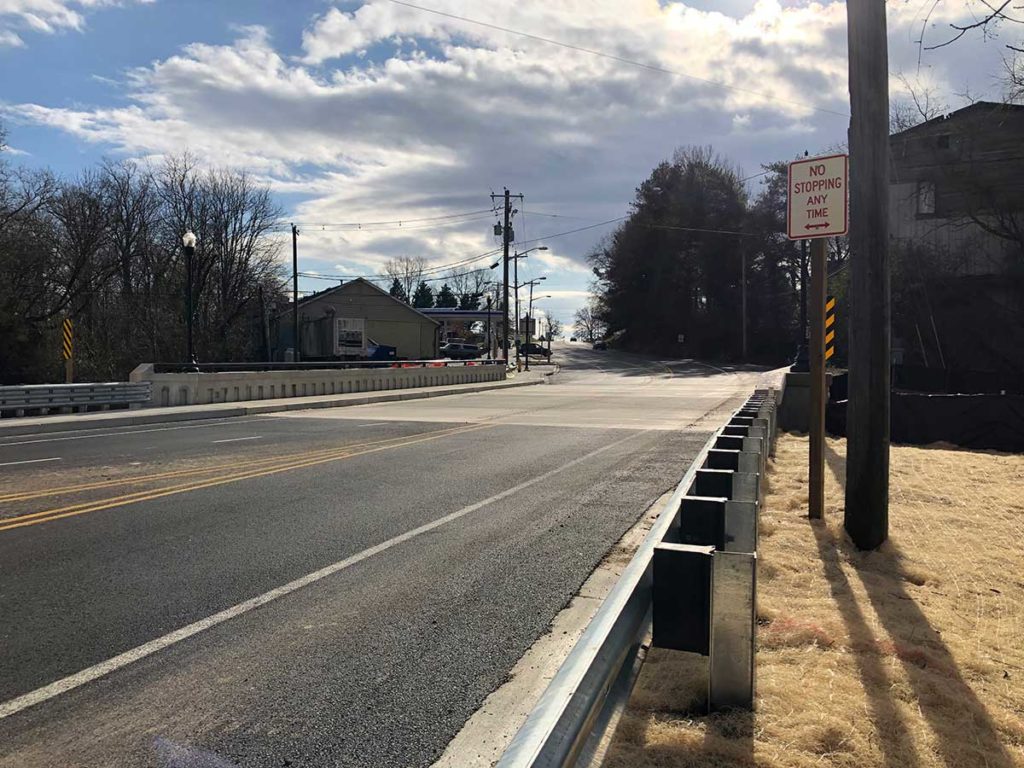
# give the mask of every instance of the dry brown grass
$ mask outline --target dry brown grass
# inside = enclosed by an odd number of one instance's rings
[[[699,716],[704,660],[687,654],[652,650],[604,765],[612,768],[715,766],[839,766],[851,768],[1024,767],[1024,484],[1024,456],[936,448],[893,447],[891,461],[891,539],[877,552],[859,553],[842,533],[842,486],[845,441],[827,441],[826,521],[811,523],[806,517],[808,439],[783,435],[769,476],[759,564],[758,711]]]

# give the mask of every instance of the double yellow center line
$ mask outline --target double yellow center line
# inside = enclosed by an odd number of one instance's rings
[[[490,428],[493,424],[476,424],[431,431],[425,434],[356,444],[338,448],[311,452],[291,459],[272,458],[250,463],[249,468],[201,480],[191,481],[133,493],[30,513],[0,520],[0,532],[116,507],[239,481],[261,477],[434,440],[453,435]],[[223,465],[203,470],[183,470],[94,483],[0,497],[0,501],[24,500],[50,495],[163,479],[171,479],[185,475],[206,474],[212,471],[221,471],[235,465]]]

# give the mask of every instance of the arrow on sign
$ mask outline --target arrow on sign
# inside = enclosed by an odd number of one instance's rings
[[[828,221],[823,223],[813,224],[805,224],[805,230],[819,229],[823,228],[827,228],[829,225]]]

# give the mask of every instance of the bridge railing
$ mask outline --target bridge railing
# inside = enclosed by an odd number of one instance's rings
[[[389,369],[441,367],[488,366],[502,365],[504,361],[499,359],[477,359],[465,360],[443,359],[423,360],[351,361],[273,362],[170,363],[154,363],[154,373],[206,373],[239,372],[304,371],[342,369]]]
[[[91,407],[132,406],[147,403],[151,400],[151,384],[147,382],[106,382],[101,383],[26,385],[0,387],[0,412],[48,411],[62,409],[85,410]]]

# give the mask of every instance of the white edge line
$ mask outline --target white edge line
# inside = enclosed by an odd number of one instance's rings
[[[157,638],[137,647],[30,692],[0,704],[0,720],[82,686],[218,625],[299,590],[371,557],[503,499],[648,432],[641,430],[570,461],[558,467],[492,496],[387,540],[342,560]]]
[[[243,437],[226,439],[216,440],[212,441],[213,444],[234,442],[260,439],[264,436],[259,435],[255,436]]]
[[[388,421],[386,422],[381,422],[369,423],[357,425],[358,428],[379,426],[388,425],[395,422]]]
[[[85,434],[70,436],[45,438],[8,442],[0,442],[0,449],[10,446],[25,445],[52,442],[67,441],[106,437],[178,430],[217,427],[229,421],[240,423],[238,419],[243,417],[227,417],[229,418],[205,420],[201,423],[167,427],[158,427],[147,429],[130,430],[115,432],[101,432],[93,430],[68,430],[72,431],[85,431]],[[267,417],[257,416],[254,418],[269,418]],[[281,417],[268,417],[272,419]]]
[[[0,463],[0,466],[9,466],[27,464],[46,462],[57,461],[62,460],[61,457],[54,457],[50,458],[29,460],[24,460]]]

